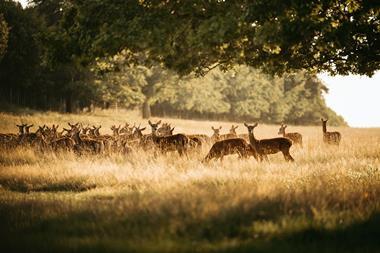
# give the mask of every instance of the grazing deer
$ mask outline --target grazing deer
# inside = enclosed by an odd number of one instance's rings
[[[151,127],[152,131],[152,140],[155,145],[164,153],[168,152],[169,151],[177,151],[180,155],[187,154],[187,150],[189,143],[189,139],[186,135],[182,134],[178,134],[162,137],[157,136],[157,131],[158,127],[161,122],[161,120],[154,124],[149,120],[148,122]]]
[[[220,128],[215,128],[212,126],[211,128],[214,132],[212,136],[211,135],[211,139],[214,143],[215,142],[220,140],[220,131],[222,128],[222,126],[218,127]]]
[[[294,161],[293,157],[290,154],[289,150],[292,145],[292,141],[287,138],[280,137],[276,138],[268,139],[257,140],[254,135],[253,131],[256,126],[257,128],[258,122],[253,125],[249,125],[245,123],[244,124],[248,130],[249,137],[250,143],[253,148],[257,153],[257,155],[260,162],[264,159],[268,161],[268,159],[267,155],[270,154],[274,154],[280,152],[282,152],[286,161]]]
[[[303,147],[302,140],[302,136],[301,134],[296,132],[290,133],[286,133],[285,130],[287,127],[287,125],[285,125],[282,123],[279,129],[278,135],[282,135],[282,136],[287,138],[293,141],[294,144],[297,144],[301,146],[299,147]]]
[[[340,133],[336,131],[337,132],[327,132],[327,123],[328,119],[325,119],[321,118],[322,123],[323,137],[323,142],[326,144],[330,144],[337,145],[339,146],[341,139],[341,135]]]
[[[255,151],[244,139],[238,138],[234,138],[232,139],[228,139],[215,142],[206,156],[203,161],[203,162],[207,162],[211,160],[212,159],[216,159],[216,160],[220,159],[222,161],[224,156],[228,155],[237,154],[239,155],[239,158],[246,158],[250,155],[253,155],[257,161],[257,156]]]

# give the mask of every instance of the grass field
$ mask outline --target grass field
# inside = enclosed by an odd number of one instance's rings
[[[70,153],[41,153],[28,149],[0,150],[0,252],[380,252],[380,129],[329,128],[341,132],[343,137],[341,147],[326,147],[322,142],[321,126],[307,127],[289,126],[287,131],[298,131],[304,135],[304,149],[292,147],[291,151],[296,163],[286,163],[281,154],[270,156],[270,163],[257,163],[254,159],[240,160],[235,156],[228,157],[222,162],[200,163],[208,150],[206,146],[201,153],[190,154],[189,159],[173,154],[157,157],[138,149],[128,155],[91,156],[79,157]],[[133,112],[100,111],[93,114],[76,115],[34,112],[27,115],[0,114],[0,133],[16,132],[15,124],[25,122],[37,125],[59,123],[62,128],[68,122],[102,125],[101,133],[110,133],[109,127],[113,124],[122,124],[127,121],[148,125]],[[232,123],[163,119],[177,127],[175,132],[212,134],[211,126],[222,126],[226,133]],[[260,138],[277,136],[278,126],[259,125],[254,133]],[[239,122],[239,133],[246,133],[244,126]]]

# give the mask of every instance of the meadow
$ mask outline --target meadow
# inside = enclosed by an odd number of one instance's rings
[[[173,153],[156,157],[150,151],[134,150],[129,154],[93,155],[81,156],[71,153],[40,152],[27,148],[0,151],[0,252],[7,252],[346,252],[380,252],[380,133],[380,129],[358,129],[346,127],[329,127],[329,131],[338,130],[342,135],[342,142],[339,147],[323,145],[321,123],[316,121],[316,126],[289,126],[287,130],[301,132],[304,137],[304,148],[292,147],[290,151],[296,162],[287,163],[280,154],[270,156],[270,162],[259,163],[253,158],[240,160],[237,156],[229,156],[222,162],[200,163],[210,147],[203,147],[201,152],[193,152],[186,158]],[[67,126],[67,122],[79,122],[92,125],[102,125],[101,133],[111,133],[110,127],[114,124],[135,123],[147,126],[145,133],[151,132],[146,120],[142,120],[137,112],[117,111],[100,111],[90,114],[68,114],[33,112],[18,114],[0,113],[0,133],[17,133],[16,124],[27,122],[34,125],[59,124],[61,128]],[[161,119],[174,125],[176,133],[195,133],[212,134],[211,126],[223,126],[222,132],[226,134],[231,124],[239,124],[238,133],[247,133],[246,129],[241,122],[215,122],[172,119]],[[278,126],[261,124],[254,130],[257,138],[277,137]]]

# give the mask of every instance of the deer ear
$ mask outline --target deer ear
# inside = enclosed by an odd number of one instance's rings
[[[257,121],[254,125],[254,127],[258,126],[258,125]]]
[[[216,130],[215,129],[212,125],[211,129],[212,127],[212,130]]]
[[[148,120],[149,125],[152,126],[152,124],[150,120]]]
[[[246,123],[243,124],[245,125],[243,126],[248,127],[248,124]]]
[[[141,129],[139,130],[142,131],[143,131],[147,128],[145,127]]]
[[[237,126],[233,129],[236,129],[240,126]]]
[[[174,126],[170,131],[173,132],[175,128]]]
[[[158,124],[156,125],[161,124],[161,120],[160,119],[157,123]]]
[[[284,125],[284,128],[287,128],[287,125]]]
[[[220,126],[219,129],[220,131],[222,128],[222,126]]]

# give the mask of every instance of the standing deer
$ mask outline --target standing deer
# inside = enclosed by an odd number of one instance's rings
[[[327,123],[328,119],[325,119],[321,118],[322,123],[323,137],[323,142],[326,144],[330,144],[337,145],[339,146],[341,139],[341,134],[338,132],[337,131],[333,132],[327,132]]]
[[[302,139],[302,135],[300,133],[296,132],[290,133],[286,133],[285,130],[287,127],[287,125],[285,125],[282,123],[279,129],[278,135],[282,135],[282,136],[287,138],[293,141],[294,144],[297,144],[301,146],[299,147],[303,147]]]
[[[180,155],[187,154],[187,150],[189,142],[189,138],[186,135],[182,134],[178,134],[162,137],[157,136],[157,131],[158,127],[161,122],[161,120],[154,124],[149,120],[148,122],[151,127],[152,131],[152,140],[156,147],[157,147],[164,153],[168,152],[169,151],[177,151]]]
[[[257,152],[257,155],[260,162],[264,159],[269,162],[267,155],[270,154],[274,154],[280,152],[282,152],[284,157],[286,161],[294,161],[293,157],[290,154],[289,150],[292,145],[292,141],[287,138],[280,137],[276,138],[268,139],[257,140],[255,137],[253,132],[254,128],[258,126],[258,122],[253,125],[249,125],[245,123],[244,124],[248,130],[249,137],[250,143],[255,151]]]
[[[244,139],[238,138],[234,138],[232,139],[227,139],[215,142],[206,156],[202,162],[207,162],[211,160],[212,159],[216,159],[216,160],[220,159],[222,161],[224,156],[228,155],[237,154],[238,154],[239,158],[246,158],[250,155],[253,155],[257,161],[257,156],[255,151],[249,143],[247,143]]]

